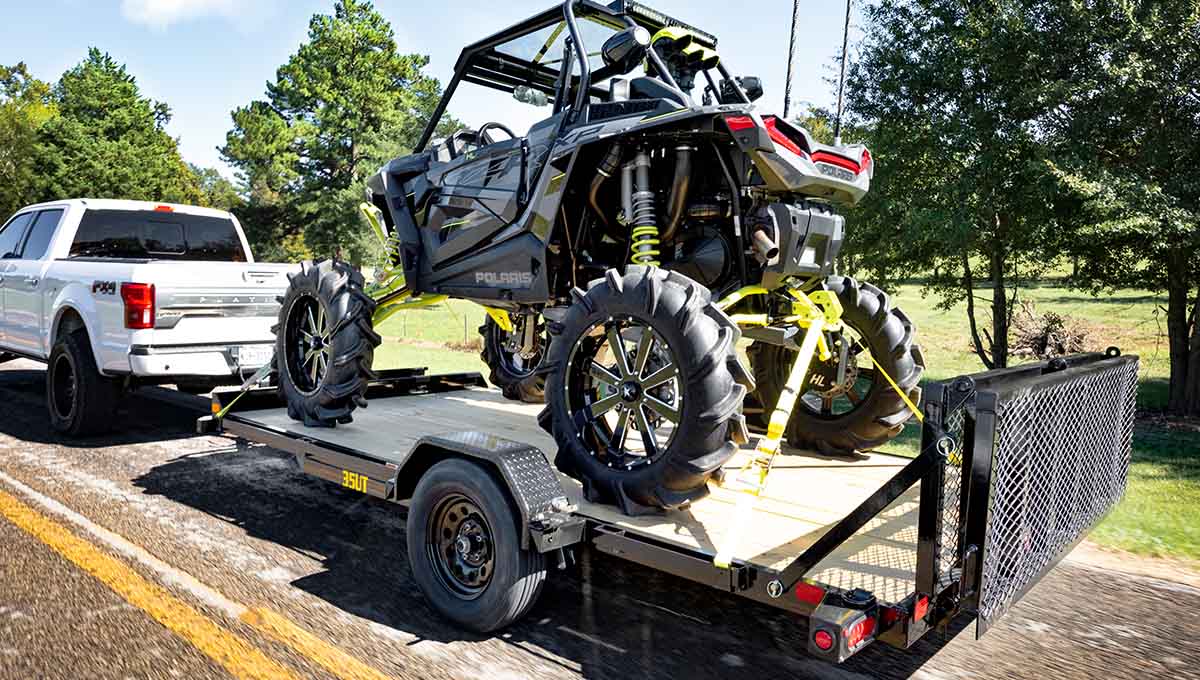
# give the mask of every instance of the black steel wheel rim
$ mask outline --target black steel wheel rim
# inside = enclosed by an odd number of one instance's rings
[[[485,515],[476,503],[463,494],[451,494],[440,501],[429,519],[429,539],[426,545],[427,555],[438,579],[449,592],[464,600],[472,600],[480,596],[488,586],[494,572],[495,550],[493,533]]]
[[[640,320],[629,318],[615,318],[593,326],[581,336],[572,350],[566,370],[566,402],[592,456],[610,468],[618,470],[631,470],[657,462],[671,446],[682,419],[684,397],[678,359],[662,335]]]
[[[73,364],[66,355],[60,355],[56,360],[53,368],[51,381],[52,387],[52,401],[56,414],[60,417],[66,419],[72,415],[75,407],[75,397],[78,385]]]
[[[332,361],[331,345],[332,331],[329,316],[323,304],[314,296],[304,294],[294,302],[288,317],[285,340],[287,370],[293,383],[301,393],[312,394],[318,390],[327,374]]]
[[[861,409],[879,387],[880,374],[872,359],[872,350],[863,333],[853,326],[843,322],[843,329],[839,332],[826,336],[832,355],[831,361],[823,362],[814,355],[812,374],[806,385],[806,389],[797,403],[798,407],[817,418],[831,420],[843,418]],[[843,352],[846,356],[846,369],[839,378],[838,368]],[[790,371],[790,364],[780,370]]]

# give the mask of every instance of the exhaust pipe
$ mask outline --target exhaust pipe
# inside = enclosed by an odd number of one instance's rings
[[[590,185],[588,197],[589,204],[604,225],[606,229],[611,226],[605,214],[599,205],[598,196],[600,190],[603,185],[618,169],[622,148],[620,143],[614,143],[602,159],[597,169],[597,173]]]
[[[757,225],[753,231],[751,237],[751,244],[754,251],[762,263],[768,265],[775,264],[779,254],[779,248],[774,238],[768,234],[769,227],[762,225]]]
[[[668,201],[667,221],[661,237],[664,242],[670,242],[676,234],[686,211],[686,204],[689,192],[692,167],[692,155],[695,150],[692,146],[682,145],[676,148],[676,160],[674,177]]]

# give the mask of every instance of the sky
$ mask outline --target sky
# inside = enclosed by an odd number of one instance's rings
[[[314,13],[332,13],[332,0],[2,0],[4,21],[0,25],[0,64],[26,63],[35,76],[51,82],[85,57],[88,47],[95,46],[127,65],[145,95],[168,104],[173,114],[168,131],[179,140],[184,160],[232,175],[217,151],[231,125],[230,111],[264,96],[267,81],[307,37],[308,22]],[[759,108],[782,111],[792,3],[785,0],[759,0],[747,6],[724,0],[651,0],[646,4],[717,36],[723,61],[733,74],[762,76],[766,92]],[[376,7],[392,24],[400,51],[430,55],[429,72],[446,84],[462,46],[496,32],[554,4],[553,0],[445,0],[439,2],[392,0],[375,0]],[[793,113],[808,104],[833,108],[835,97],[829,79],[836,77],[836,57],[840,54],[845,5],[840,2],[801,0],[791,104]],[[472,124],[529,115],[525,104],[467,93],[452,103],[451,113]]]

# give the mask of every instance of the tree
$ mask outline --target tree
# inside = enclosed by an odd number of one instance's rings
[[[188,167],[200,192],[200,205],[226,211],[235,211],[244,207],[245,202],[233,182],[221,175],[219,171],[213,168],[203,168],[189,163]]]
[[[974,349],[987,368],[1007,366],[1009,329],[1021,282],[1042,273],[1056,251],[1054,196],[1055,176],[1046,163],[1048,143],[1039,125],[1055,98],[1058,64],[1050,53],[1054,20],[1033,3],[1013,0],[964,3],[957,0],[883,0],[865,9],[868,22],[857,60],[848,78],[849,111],[868,132],[868,143],[875,150],[878,170],[870,195],[855,214],[857,256],[873,269],[899,273],[930,272],[928,287],[939,294],[944,308],[965,300]],[[976,309],[981,303],[991,308],[986,323],[980,323]]]
[[[170,118],[169,107],[142,96],[133,76],[109,55],[91,47],[85,60],[64,74],[52,90],[52,101],[59,113],[39,127],[35,168],[42,178],[41,197],[47,200],[68,197],[116,198],[193,203],[200,201],[200,192],[194,177],[180,156],[177,143],[164,129]]]
[[[233,111],[233,126],[221,151],[225,159],[236,168],[249,199],[252,229],[256,239],[266,238],[278,245],[289,235],[302,232],[308,247],[321,256],[343,254],[358,263],[378,253],[378,247],[360,220],[356,206],[361,200],[365,178],[389,159],[407,152],[415,143],[440,94],[439,82],[423,74],[428,57],[399,53],[390,24],[365,0],[336,0],[333,15],[315,15],[310,22],[308,39],[268,83],[266,99]]]
[[[1143,1],[1057,4],[1072,40],[1058,53],[1073,68],[1062,84],[1062,104],[1046,122],[1057,142],[1052,166],[1061,184],[1060,223],[1071,229],[1064,250],[1081,261],[1071,283],[1088,289],[1143,288],[1165,291],[1170,368],[1168,411],[1186,415],[1200,415],[1200,176],[1194,171],[1194,159],[1200,151],[1200,6],[1193,0]]]
[[[30,75],[24,62],[11,67],[0,66],[0,222],[18,209],[35,201],[39,193],[40,181],[35,168],[37,130],[57,114],[50,96],[50,86]]]

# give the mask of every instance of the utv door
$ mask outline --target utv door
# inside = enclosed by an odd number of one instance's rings
[[[523,191],[526,168],[526,149],[524,137],[499,142],[463,153],[457,158],[430,173],[432,183],[440,188],[438,197],[430,207],[423,240],[425,255],[435,271],[461,255],[476,250],[517,219],[524,201]]]

